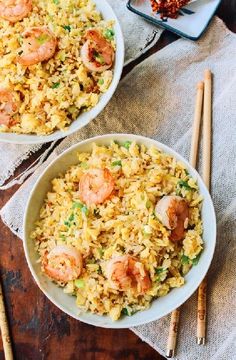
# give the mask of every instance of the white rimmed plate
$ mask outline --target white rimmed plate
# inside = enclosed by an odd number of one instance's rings
[[[207,189],[198,173],[189,164],[186,160],[173,150],[167,146],[151,139],[136,135],[126,134],[109,134],[88,139],[73,146],[64,152],[47,167],[39,178],[31,192],[29,200],[26,209],[24,220],[24,250],[28,265],[33,276],[37,284],[44,293],[56,306],[69,315],[76,319],[95,326],[110,328],[127,328],[147,323],[161,318],[185,302],[195,291],[205,276],[211,263],[215,248],[216,234],[216,221],[214,209],[211,198]],[[30,238],[30,233],[34,228],[34,224],[39,216],[39,212],[46,194],[51,188],[51,180],[60,173],[66,171],[70,165],[78,164],[77,151],[90,151],[93,142],[100,145],[108,145],[112,139],[122,143],[128,140],[134,140],[139,144],[143,144],[149,147],[153,145],[184,163],[191,175],[197,180],[201,193],[204,198],[202,211],[204,250],[200,258],[198,265],[193,267],[185,277],[186,284],[180,288],[173,289],[165,296],[154,300],[151,305],[150,309],[139,312],[130,317],[126,316],[115,322],[114,322],[107,316],[99,316],[89,312],[80,314],[76,304],[75,297],[65,294],[61,288],[59,288],[41,273],[40,266],[34,243]]]
[[[180,10],[180,14],[177,19],[161,19],[160,14],[154,14],[152,11],[151,4],[150,0],[128,0],[127,6],[129,10],[151,22],[156,25],[160,26],[170,31],[175,33],[180,36],[187,38],[191,40],[198,40],[207,28],[221,1],[222,0],[198,0],[192,1],[187,5]]]

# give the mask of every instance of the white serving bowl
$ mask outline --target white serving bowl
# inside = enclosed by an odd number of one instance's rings
[[[102,327],[113,328],[127,328],[150,322],[158,319],[166,315],[186,301],[195,291],[205,276],[211,263],[214,252],[216,239],[216,219],[213,204],[209,193],[200,176],[183,157],[167,146],[154,140],[137,135],[123,134],[109,134],[88,139],[73,146],[64,152],[47,167],[39,178],[31,192],[29,200],[26,209],[24,220],[24,249],[29,268],[37,284],[47,297],[58,307],[63,311],[74,318],[89,324]],[[39,216],[39,212],[46,194],[51,189],[51,180],[67,170],[70,166],[78,163],[77,153],[91,150],[93,141],[99,145],[108,145],[112,139],[121,143],[130,140],[134,140],[139,144],[143,144],[148,147],[152,145],[173,156],[184,163],[190,174],[197,180],[201,193],[204,198],[202,210],[204,250],[200,258],[198,265],[193,267],[185,277],[187,283],[182,287],[173,289],[165,296],[154,300],[148,310],[138,312],[130,317],[126,316],[114,323],[108,316],[100,316],[90,313],[91,312],[80,314],[76,305],[75,297],[65,294],[62,289],[58,287],[41,273],[40,265],[37,261],[39,257],[35,249],[35,244],[30,238],[30,234],[34,227],[35,222]]]
[[[4,133],[0,133],[0,142],[23,144],[33,144],[44,143],[54,141],[67,136],[82,128],[86,125],[97,116],[104,108],[108,103],[112,97],[118,85],[122,72],[124,61],[124,41],[122,32],[121,27],[117,18],[113,10],[106,0],[93,0],[96,4],[97,8],[101,13],[105,20],[114,20],[115,22],[114,26],[116,43],[116,53],[114,67],[114,73],[112,82],[107,92],[101,95],[100,99],[97,105],[90,110],[79,115],[78,118],[71,123],[67,131],[62,131],[58,130],[51,134],[46,136],[29,134]]]

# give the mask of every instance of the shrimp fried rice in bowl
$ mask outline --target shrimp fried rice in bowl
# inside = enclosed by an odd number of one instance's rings
[[[124,48],[122,33],[117,19],[110,5],[104,0],[12,0],[0,0],[0,141],[23,143],[37,143],[51,141],[67,135],[81,128],[98,115],[111,98],[119,81],[123,66]]]
[[[216,226],[214,210],[210,196],[199,175],[182,157],[166,146],[153,140],[134,135],[113,134],[101,136],[81,142],[65,152],[46,169],[32,191],[25,216],[24,227],[24,246],[27,260],[33,275],[43,292],[62,310],[76,318],[93,325],[118,328],[134,326],[160,318],[182,304],[195,290],[207,272],[214,252],[216,232]]]

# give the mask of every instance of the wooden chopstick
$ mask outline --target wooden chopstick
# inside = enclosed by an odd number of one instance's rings
[[[204,98],[203,121],[203,171],[202,176],[206,186],[210,191],[210,182],[211,160],[211,128],[212,106],[212,75],[209,69],[205,71],[204,82]]]
[[[166,356],[167,358],[171,358],[175,356],[176,345],[177,341],[178,327],[179,323],[180,309],[178,308],[171,312],[171,318],[169,328],[169,333],[167,343]]]
[[[202,115],[203,94],[204,88],[204,84],[202,81],[197,84],[197,92],[195,108],[194,120],[193,124],[192,135],[191,145],[190,156],[189,161],[192,167],[196,168],[197,159],[198,151],[199,140],[200,126]]]
[[[1,280],[0,283],[0,324],[2,339],[4,352],[5,358],[7,360],[13,360],[13,354],[12,350],[11,343],[8,326],[6,312],[4,304],[3,294]]]
[[[203,122],[203,179],[208,190],[210,190],[210,184],[211,162],[211,133],[212,111],[212,75],[210,70],[206,70],[204,76],[204,99]],[[204,345],[206,340],[206,300],[207,282],[205,278],[200,285],[198,289],[198,295],[197,318],[197,344]]]
[[[197,91],[195,107],[195,111],[193,125],[191,144],[190,157],[189,161],[192,166],[196,167],[199,139],[200,127],[202,112],[203,97],[203,93],[204,85],[202,81],[197,84]],[[175,356],[176,345],[177,341],[178,328],[180,312],[180,309],[175,309],[171,314],[171,319],[169,328],[169,332],[167,344],[166,355],[167,358],[171,358]]]

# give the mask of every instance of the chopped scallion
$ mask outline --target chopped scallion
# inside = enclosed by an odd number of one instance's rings
[[[79,209],[87,216],[89,212],[89,211],[86,205],[83,204],[79,202],[74,202],[72,205],[72,209]]]
[[[74,281],[75,286],[78,288],[84,288],[85,286],[85,281],[82,279],[78,279]]]
[[[191,190],[191,188],[186,181],[182,180],[181,179],[178,183],[178,186],[182,188],[183,187],[188,190]]]
[[[159,267],[155,269],[155,273],[158,275],[159,275],[165,271],[165,269],[161,267]]]
[[[190,259],[188,256],[184,255],[183,254],[181,258],[181,262],[184,266],[184,264],[192,264],[194,266],[198,264],[201,254],[200,252],[194,259]]]
[[[112,162],[111,165],[114,166],[122,166],[121,160],[119,160]]]
[[[69,25],[65,25],[61,27],[65,28],[64,29],[70,32],[71,30],[71,26]]]
[[[181,259],[181,263],[184,264],[189,264],[190,262],[190,260],[188,256],[184,255],[182,255]]]
[[[132,309],[128,308],[123,308],[121,312],[121,314],[125,315],[126,316],[131,316],[137,311],[132,311]]]
[[[57,83],[53,83],[52,88],[53,89],[57,89],[60,85],[60,84],[58,81]]]
[[[129,314],[128,315],[128,310],[125,308],[123,308],[121,312],[122,314],[128,316]]]
[[[160,282],[164,280],[166,276],[167,270],[167,269],[161,267],[157,267],[155,270],[155,274],[157,275],[155,279],[155,281]]]
[[[190,261],[192,261],[192,265],[194,265],[194,266],[198,264],[201,254],[200,252],[195,258]]]
[[[84,205],[85,204],[83,204],[79,202],[73,202],[72,207],[72,209],[82,209]]]
[[[131,141],[126,141],[123,145],[128,151],[132,142]]]
[[[74,217],[74,213],[73,213],[69,216],[68,221],[71,222],[73,221],[75,216]]]

